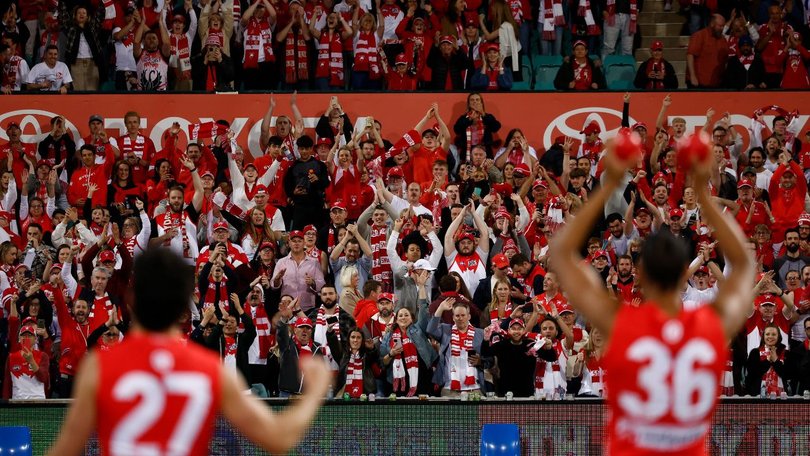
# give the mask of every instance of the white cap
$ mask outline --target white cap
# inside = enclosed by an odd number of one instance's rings
[[[432,266],[428,260],[424,259],[419,259],[414,263],[413,268],[415,270],[427,270],[432,271],[436,270],[436,268]]]

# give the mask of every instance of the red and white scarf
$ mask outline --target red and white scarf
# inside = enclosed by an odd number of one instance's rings
[[[778,396],[785,391],[782,380],[773,368],[770,366],[763,376],[761,382],[765,389],[766,394],[769,395],[774,394]],[[765,361],[768,359],[769,351],[762,347],[759,352],[760,356],[760,361]],[[784,362],[785,356],[785,352],[783,349],[781,352],[777,350],[778,354],[777,362]]]
[[[407,335],[407,331],[403,331],[397,326],[394,327],[389,344],[390,348],[394,348],[401,345],[403,352],[394,358],[392,364],[393,388],[394,392],[404,392],[409,385],[409,395],[413,395],[411,391],[415,393],[418,383],[419,374],[418,357],[418,353],[415,345]],[[405,380],[406,372],[408,377],[407,384]]]
[[[312,340],[306,345],[302,345],[297,337],[293,337],[297,349],[299,360],[299,362],[307,358],[312,356],[314,352]]]
[[[162,215],[164,216],[162,225],[164,232],[174,228],[178,228],[180,232],[184,257],[189,258],[190,256],[190,243],[186,226],[187,216],[185,211],[176,214],[172,209]],[[171,243],[171,239],[164,242],[164,246],[168,247]]]
[[[145,139],[144,135],[137,134],[137,135],[134,141],[127,133],[122,139],[121,155],[124,156],[132,152],[140,159],[144,159]]]
[[[178,71],[178,77],[182,77],[183,80],[187,80],[191,78],[190,45],[188,37],[186,34],[177,34],[173,33],[170,37],[171,49],[171,56],[168,65]]]
[[[378,59],[377,38],[375,32],[360,32],[358,36],[356,44],[353,71],[363,71],[369,73],[369,78],[373,80],[381,78],[381,72]]]
[[[318,57],[316,71],[316,77],[321,78],[329,78],[329,85],[336,87],[343,87],[344,83],[343,58],[343,44],[339,33],[334,30],[331,34],[325,30],[320,37],[318,45]]]
[[[102,23],[102,27],[104,30],[111,31],[115,22],[116,16],[117,18],[117,13],[114,0],[102,0],[102,5],[105,9],[104,20]]]
[[[269,351],[275,342],[275,338],[269,318],[263,305],[259,305],[250,307],[248,311],[255,325],[259,347],[259,358],[263,360],[267,359]]]
[[[579,0],[577,13],[579,17],[583,17],[587,28],[587,35],[592,36],[597,36],[601,34],[601,30],[599,26],[595,22],[590,5],[590,0]]]
[[[380,226],[373,224],[370,227],[370,245],[372,252],[372,278],[377,281],[383,284],[383,288],[390,290],[392,285],[393,275],[390,264],[390,260],[386,252],[387,236],[387,225],[384,224]]]
[[[267,62],[271,62],[275,61],[272,45],[272,30],[266,17],[260,21],[255,18],[251,18],[244,32],[244,68],[258,68],[259,60],[259,52],[263,53],[263,61]]]
[[[352,353],[346,370],[346,375],[344,392],[349,394],[350,398],[358,398],[364,393],[363,371],[364,357],[358,353]]]
[[[552,341],[552,348],[558,356],[558,360],[551,362],[538,358],[536,362],[535,371],[535,390],[552,390],[562,386],[557,384],[562,377],[560,356],[563,352],[562,346],[559,340]],[[544,338],[538,337],[536,341],[530,350],[533,353],[543,348]],[[553,384],[546,384],[546,372],[549,365],[553,374],[553,378],[549,378]],[[566,386],[562,385],[563,388]]]
[[[229,310],[229,303],[227,289],[227,281],[225,276],[218,282],[210,281],[203,297],[202,309],[206,309],[212,306],[217,310],[222,304],[226,310]]]
[[[464,386],[467,389],[476,385],[476,368],[470,365],[468,361],[468,354],[473,348],[473,342],[475,331],[471,324],[468,326],[463,336],[460,330],[454,325],[451,331],[451,339],[450,344],[451,354],[449,362],[450,366],[450,389],[454,391],[461,391]]]
[[[562,0],[543,0],[543,16],[541,20],[543,25],[543,34],[542,39],[548,41],[554,40],[556,37],[555,27],[565,25],[565,20],[563,10]]]
[[[123,239],[123,244],[129,253],[131,257],[134,257],[135,248],[138,244],[137,239],[137,235],[131,237]]]
[[[285,42],[285,82],[290,84],[309,80],[307,44],[302,32],[295,32],[293,28],[287,35]]]
[[[471,160],[470,154],[473,146],[482,144],[484,137],[485,129],[482,118],[479,115],[479,118],[472,121],[470,125],[467,127],[466,132],[468,159],[467,161],[470,162]]]
[[[648,59],[646,66],[646,73],[644,74],[649,74],[651,72],[665,73],[666,69],[663,59],[657,62],[652,59]],[[665,89],[663,79],[649,79],[649,80],[645,88],[650,89]]]
[[[630,20],[628,30],[631,35],[636,33],[637,23],[638,9],[636,0],[630,0]],[[616,0],[607,0],[607,14],[608,12],[607,24],[612,26],[615,25],[616,4]]]
[[[20,63],[23,59],[16,55],[12,55],[3,67],[0,67],[0,70],[2,70],[2,87],[8,87],[12,90],[15,89],[17,80],[18,70]]]
[[[721,383],[721,395],[731,396],[735,394],[734,388],[733,373],[733,362],[730,356],[726,363],[725,368],[722,376]]]
[[[574,88],[577,90],[586,90],[590,89],[593,79],[593,71],[588,61],[580,62],[573,60],[572,63],[574,70],[574,80],[575,84]]]
[[[188,131],[192,141],[196,141],[199,139],[207,139],[226,134],[228,130],[228,127],[219,124],[215,122],[205,122],[201,123],[188,124]]]
[[[510,318],[513,309],[512,307],[511,300],[505,304],[504,309],[504,318]],[[500,320],[498,307],[497,306],[490,310],[490,320],[495,321]]]
[[[744,66],[747,71],[753,62],[755,58],[755,54],[753,52],[749,55],[747,55],[739,54],[738,58],[739,58],[740,63]]]
[[[325,355],[324,358],[328,361],[330,368],[334,371],[338,370],[339,366],[332,355],[328,345],[327,336],[327,329],[326,316],[325,314],[326,310],[325,306],[321,305],[318,310],[313,335],[313,340],[324,348]],[[338,341],[341,339],[340,328],[339,324],[334,327],[333,331]],[[334,315],[339,317],[339,312]]]

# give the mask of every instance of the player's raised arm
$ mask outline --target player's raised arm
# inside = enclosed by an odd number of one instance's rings
[[[279,413],[272,412],[270,408],[253,397],[243,394],[247,387],[243,379],[221,368],[222,389],[222,411],[225,417],[245,436],[268,452],[275,454],[285,454],[300,442],[323,401],[332,377],[324,361],[318,358],[311,358],[302,362],[302,373],[304,384],[304,394],[293,401],[287,409]]]
[[[748,317],[753,301],[752,285],[755,280],[755,268],[753,259],[745,247],[744,235],[736,222],[728,216],[721,213],[708,190],[708,182],[714,165],[714,155],[709,152],[706,160],[694,164],[692,172],[694,185],[701,208],[701,214],[710,226],[714,228],[714,234],[719,246],[728,261],[731,271],[724,281],[718,284],[719,289],[713,306],[721,317],[727,340],[735,336],[739,331]],[[698,138],[694,137],[692,143],[695,147],[699,147]]]
[[[97,358],[93,353],[89,353],[82,362],[78,370],[73,390],[73,400],[57,441],[47,454],[51,456],[75,455],[84,454],[85,444],[96,427],[96,413],[95,402],[98,380],[98,367]]]
[[[620,160],[614,155],[613,146],[609,143],[607,153],[604,158],[605,162],[604,179],[600,188],[591,195],[575,217],[569,220],[562,229],[555,234],[550,243],[550,257],[553,258],[552,269],[556,272],[561,285],[566,292],[570,303],[608,338],[617,309],[605,286],[604,281],[593,268],[583,267],[583,259],[580,253],[581,248],[591,233],[607,201],[614,192],[618,190],[624,175],[630,164]]]

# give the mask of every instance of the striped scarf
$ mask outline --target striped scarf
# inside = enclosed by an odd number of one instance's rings
[[[449,361],[450,367],[450,389],[454,391],[461,391],[462,387],[470,387],[476,385],[476,371],[475,367],[471,366],[468,361],[468,354],[473,348],[473,342],[475,331],[472,325],[468,325],[463,338],[460,330],[454,325],[451,331],[451,344],[450,342],[451,356]]]
[[[364,357],[357,353],[352,353],[347,367],[344,391],[352,398],[358,398],[364,393],[363,370],[363,365]]]
[[[778,396],[785,392],[782,380],[771,365],[763,376],[761,382],[765,389],[766,394],[769,395],[774,394]],[[766,361],[769,354],[769,350],[765,348],[761,348],[759,351],[760,357],[760,361]],[[777,362],[784,362],[785,356],[785,350],[777,350],[778,355]]]
[[[384,291],[390,291],[392,287],[392,283],[393,275],[390,264],[390,260],[386,252],[387,236],[387,225],[371,225],[370,230],[370,245],[372,252],[372,278],[377,281],[383,284]]]
[[[210,281],[203,297],[202,309],[206,309],[209,307],[214,306],[215,309],[220,307],[220,305],[224,306],[226,310],[229,310],[229,302],[227,290],[227,283],[224,276],[220,281],[216,282]]]
[[[419,378],[418,353],[415,345],[408,336],[406,331],[402,331],[398,325],[394,327],[389,344],[390,348],[400,346],[404,349],[400,355],[394,358],[392,363],[393,389],[396,392],[405,392],[407,387],[409,387],[409,396],[411,391],[415,392],[417,387]],[[408,377],[407,384],[405,380],[406,372]]]
[[[295,32],[293,28],[287,35],[285,39],[285,83],[292,84],[309,80],[307,44],[301,31]]]
[[[343,60],[342,50],[343,46],[340,34],[335,30],[331,34],[325,30],[321,35],[318,45],[318,57],[316,69],[316,77],[321,78],[329,78],[329,85],[336,87],[343,87],[344,83]]]
[[[324,305],[321,305],[318,310],[313,335],[313,340],[324,348],[325,355],[324,357],[328,362],[330,368],[334,371],[338,370],[339,367],[332,354],[329,348],[327,338],[327,326],[325,313],[326,309]],[[339,324],[332,330],[339,342],[341,338],[340,328]],[[334,315],[339,317],[338,312]]]
[[[590,0],[579,0],[577,13],[579,17],[583,17],[586,25],[586,32],[588,36],[597,36],[601,34],[601,30],[599,26],[595,22],[590,5]]]
[[[629,34],[633,35],[636,31],[637,25],[637,17],[638,13],[637,0],[630,0],[630,13]],[[607,0],[607,14],[608,12],[607,24],[612,26],[615,25],[616,4],[616,0]]]
[[[555,27],[565,25],[565,20],[563,10],[562,0],[543,0],[543,16],[541,20],[543,27],[543,35],[542,39],[548,41],[554,40],[556,37]]]
[[[375,80],[380,78],[381,74],[378,58],[377,41],[375,33],[371,32],[360,32],[356,44],[354,66],[353,71],[368,72],[370,79]]]

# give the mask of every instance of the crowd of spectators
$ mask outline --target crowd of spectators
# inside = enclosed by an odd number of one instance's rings
[[[637,22],[644,3],[640,0],[457,0],[451,1],[327,0],[1,0],[0,64],[3,68],[2,91],[97,91],[102,87],[119,91],[346,90],[511,90],[515,81],[524,81],[523,65],[532,66],[532,55],[567,55],[554,83],[558,90],[606,89],[601,62],[609,55],[633,56],[643,31]],[[759,2],[681,1],[690,35],[685,78],[688,87],[810,89],[806,66],[810,54],[804,46],[809,38],[805,2],[765,0]],[[639,64],[635,87],[649,89],[676,89],[679,82],[673,66],[664,58],[664,41],[656,40],[649,45],[651,58]]]
[[[180,326],[184,337],[218,352],[226,368],[243,373],[257,395],[284,397],[300,393],[299,359],[322,355],[334,370],[336,395],[455,395],[476,391],[523,396],[604,396],[603,337],[570,307],[554,273],[547,246],[560,226],[576,222],[577,210],[599,184],[606,137],[595,118],[587,119],[578,137],[561,137],[547,150],[533,146],[521,130],[504,125],[487,109],[482,94],[472,93],[463,116],[445,121],[442,107],[433,103],[408,132],[387,132],[371,117],[355,125],[335,96],[313,132],[305,130],[295,96],[287,114],[271,100],[261,124],[260,146],[264,154],[248,161],[225,120],[193,125],[196,140],[179,149],[180,127],[175,123],[156,144],[141,133],[138,113],[125,113],[126,134],[110,137],[100,116],[89,115],[87,137],[72,137],[62,117],[53,117],[48,134],[37,144],[22,143],[20,126],[13,122],[4,125],[10,141],[0,144],[0,272],[3,391],[4,398],[70,397],[73,378],[87,350],[105,350],[125,337],[132,321],[127,306],[133,259],[149,248],[167,248],[185,258],[198,286]],[[711,134],[716,165],[710,184],[716,201],[744,230],[761,272],[748,323],[730,346],[731,355],[723,385],[725,394],[798,394],[808,389],[810,377],[810,219],[807,180],[810,169],[810,137],[800,137],[798,115],[786,112],[765,126],[761,110],[752,117],[746,141],[726,114],[717,120],[709,109],[703,130]],[[623,125],[640,136],[645,155],[610,200],[587,245],[584,267],[598,270],[617,305],[646,305],[635,273],[638,253],[647,235],[665,229],[683,241],[694,255],[683,292],[684,307],[694,308],[710,302],[724,278],[722,246],[712,241],[712,227],[705,224],[688,174],[678,169],[678,141],[689,133],[682,117],[663,122],[672,98],[665,96],[656,124],[629,124],[630,94],[623,95]]]

